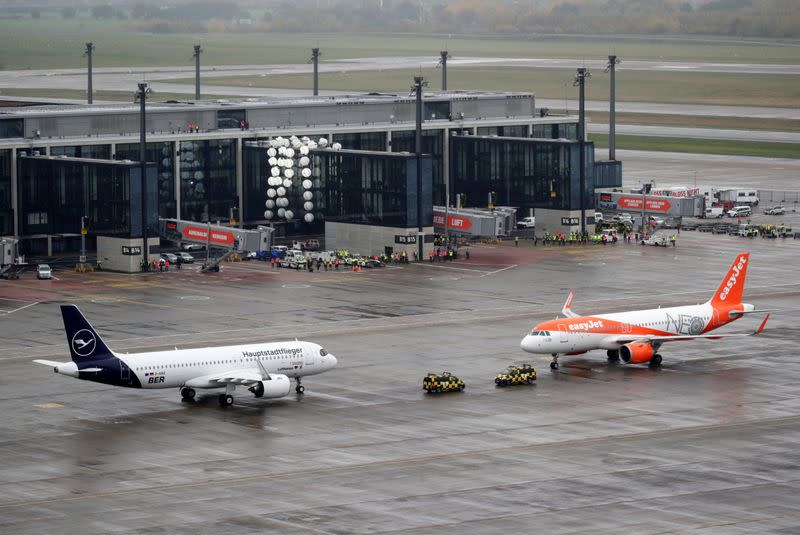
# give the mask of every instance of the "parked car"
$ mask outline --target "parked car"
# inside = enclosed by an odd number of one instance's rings
[[[740,206],[735,206],[727,212],[728,217],[748,217],[752,215],[752,210],[750,206],[744,205],[738,205]]]
[[[769,215],[783,215],[785,214],[785,210],[783,206],[781,205],[777,205],[775,206],[769,207],[764,210],[764,214]]]
[[[649,215],[648,220],[651,224],[660,225],[664,225],[665,221],[665,220],[656,216],[650,216]]]
[[[602,212],[595,212],[594,216],[595,222],[595,223],[599,223],[604,221],[604,217]]]
[[[39,264],[36,269],[37,273],[37,279],[52,279],[52,272],[51,267],[47,264]]]
[[[620,213],[622,214],[617,214],[612,217],[612,221],[628,223],[633,223],[633,218],[630,214],[626,213]]]
[[[535,228],[535,217],[529,216],[530,217],[525,217],[519,220],[516,224],[518,229],[531,228]]]
[[[183,251],[189,251],[187,252],[196,251],[205,251],[206,247],[205,245],[199,244],[193,244],[189,243],[191,244],[183,244],[181,248],[182,248]]]
[[[172,253],[161,253],[160,257],[171,264],[175,264],[175,266],[178,262],[178,256]]]
[[[193,256],[186,252],[178,252],[174,254],[176,255],[180,263],[194,263],[195,260]]]

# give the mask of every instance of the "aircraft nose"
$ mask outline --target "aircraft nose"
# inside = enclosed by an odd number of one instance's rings
[[[327,355],[329,362],[328,364],[330,368],[332,368],[336,366],[338,362],[336,358],[332,355],[331,354]]]
[[[535,341],[531,335],[526,335],[522,340],[520,346],[524,351],[532,353],[535,352]]]

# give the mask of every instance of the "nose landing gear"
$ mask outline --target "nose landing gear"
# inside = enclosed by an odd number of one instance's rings
[[[550,363],[550,367],[553,371],[559,369],[558,356],[556,353],[552,354],[552,362]]]

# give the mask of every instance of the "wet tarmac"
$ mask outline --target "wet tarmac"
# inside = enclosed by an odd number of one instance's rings
[[[279,271],[259,262],[226,265],[221,274],[201,274],[192,270],[146,275],[55,273],[57,280],[38,281],[30,275],[0,283],[0,383],[0,482],[0,533],[71,533],[308,533],[485,534],[508,533],[796,533],[800,522],[800,415],[798,337],[800,278],[795,268],[800,240],[755,240],[682,231],[676,249],[630,245],[534,248],[531,243],[473,246],[470,261],[390,267],[357,273]],[[113,348],[121,352],[298,338],[320,342],[340,360],[337,370],[305,380],[306,395],[261,401],[238,389],[234,407],[221,409],[213,392],[185,404],[176,390],[148,391],[113,388],[60,376],[30,362],[32,358],[68,359],[58,303],[76,303]],[[560,371],[549,370],[549,357],[522,354],[518,342],[532,323],[556,316],[570,288],[577,290],[573,307],[579,314],[702,301],[711,295],[737,252],[752,252],[745,296],[758,307],[776,308],[764,334],[751,338],[677,343],[662,348],[662,369],[608,363],[603,352],[562,359]],[[494,375],[508,364],[531,360],[539,370],[537,384],[501,389],[492,384]],[[466,380],[465,392],[428,396],[420,389],[423,374],[446,369]],[[745,333],[758,325],[761,316],[742,319],[724,330]]]

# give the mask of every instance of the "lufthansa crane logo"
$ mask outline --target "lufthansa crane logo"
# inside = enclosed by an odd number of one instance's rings
[[[96,340],[94,334],[87,329],[81,329],[72,337],[71,344],[72,350],[76,355],[84,357],[92,354],[96,346]]]

